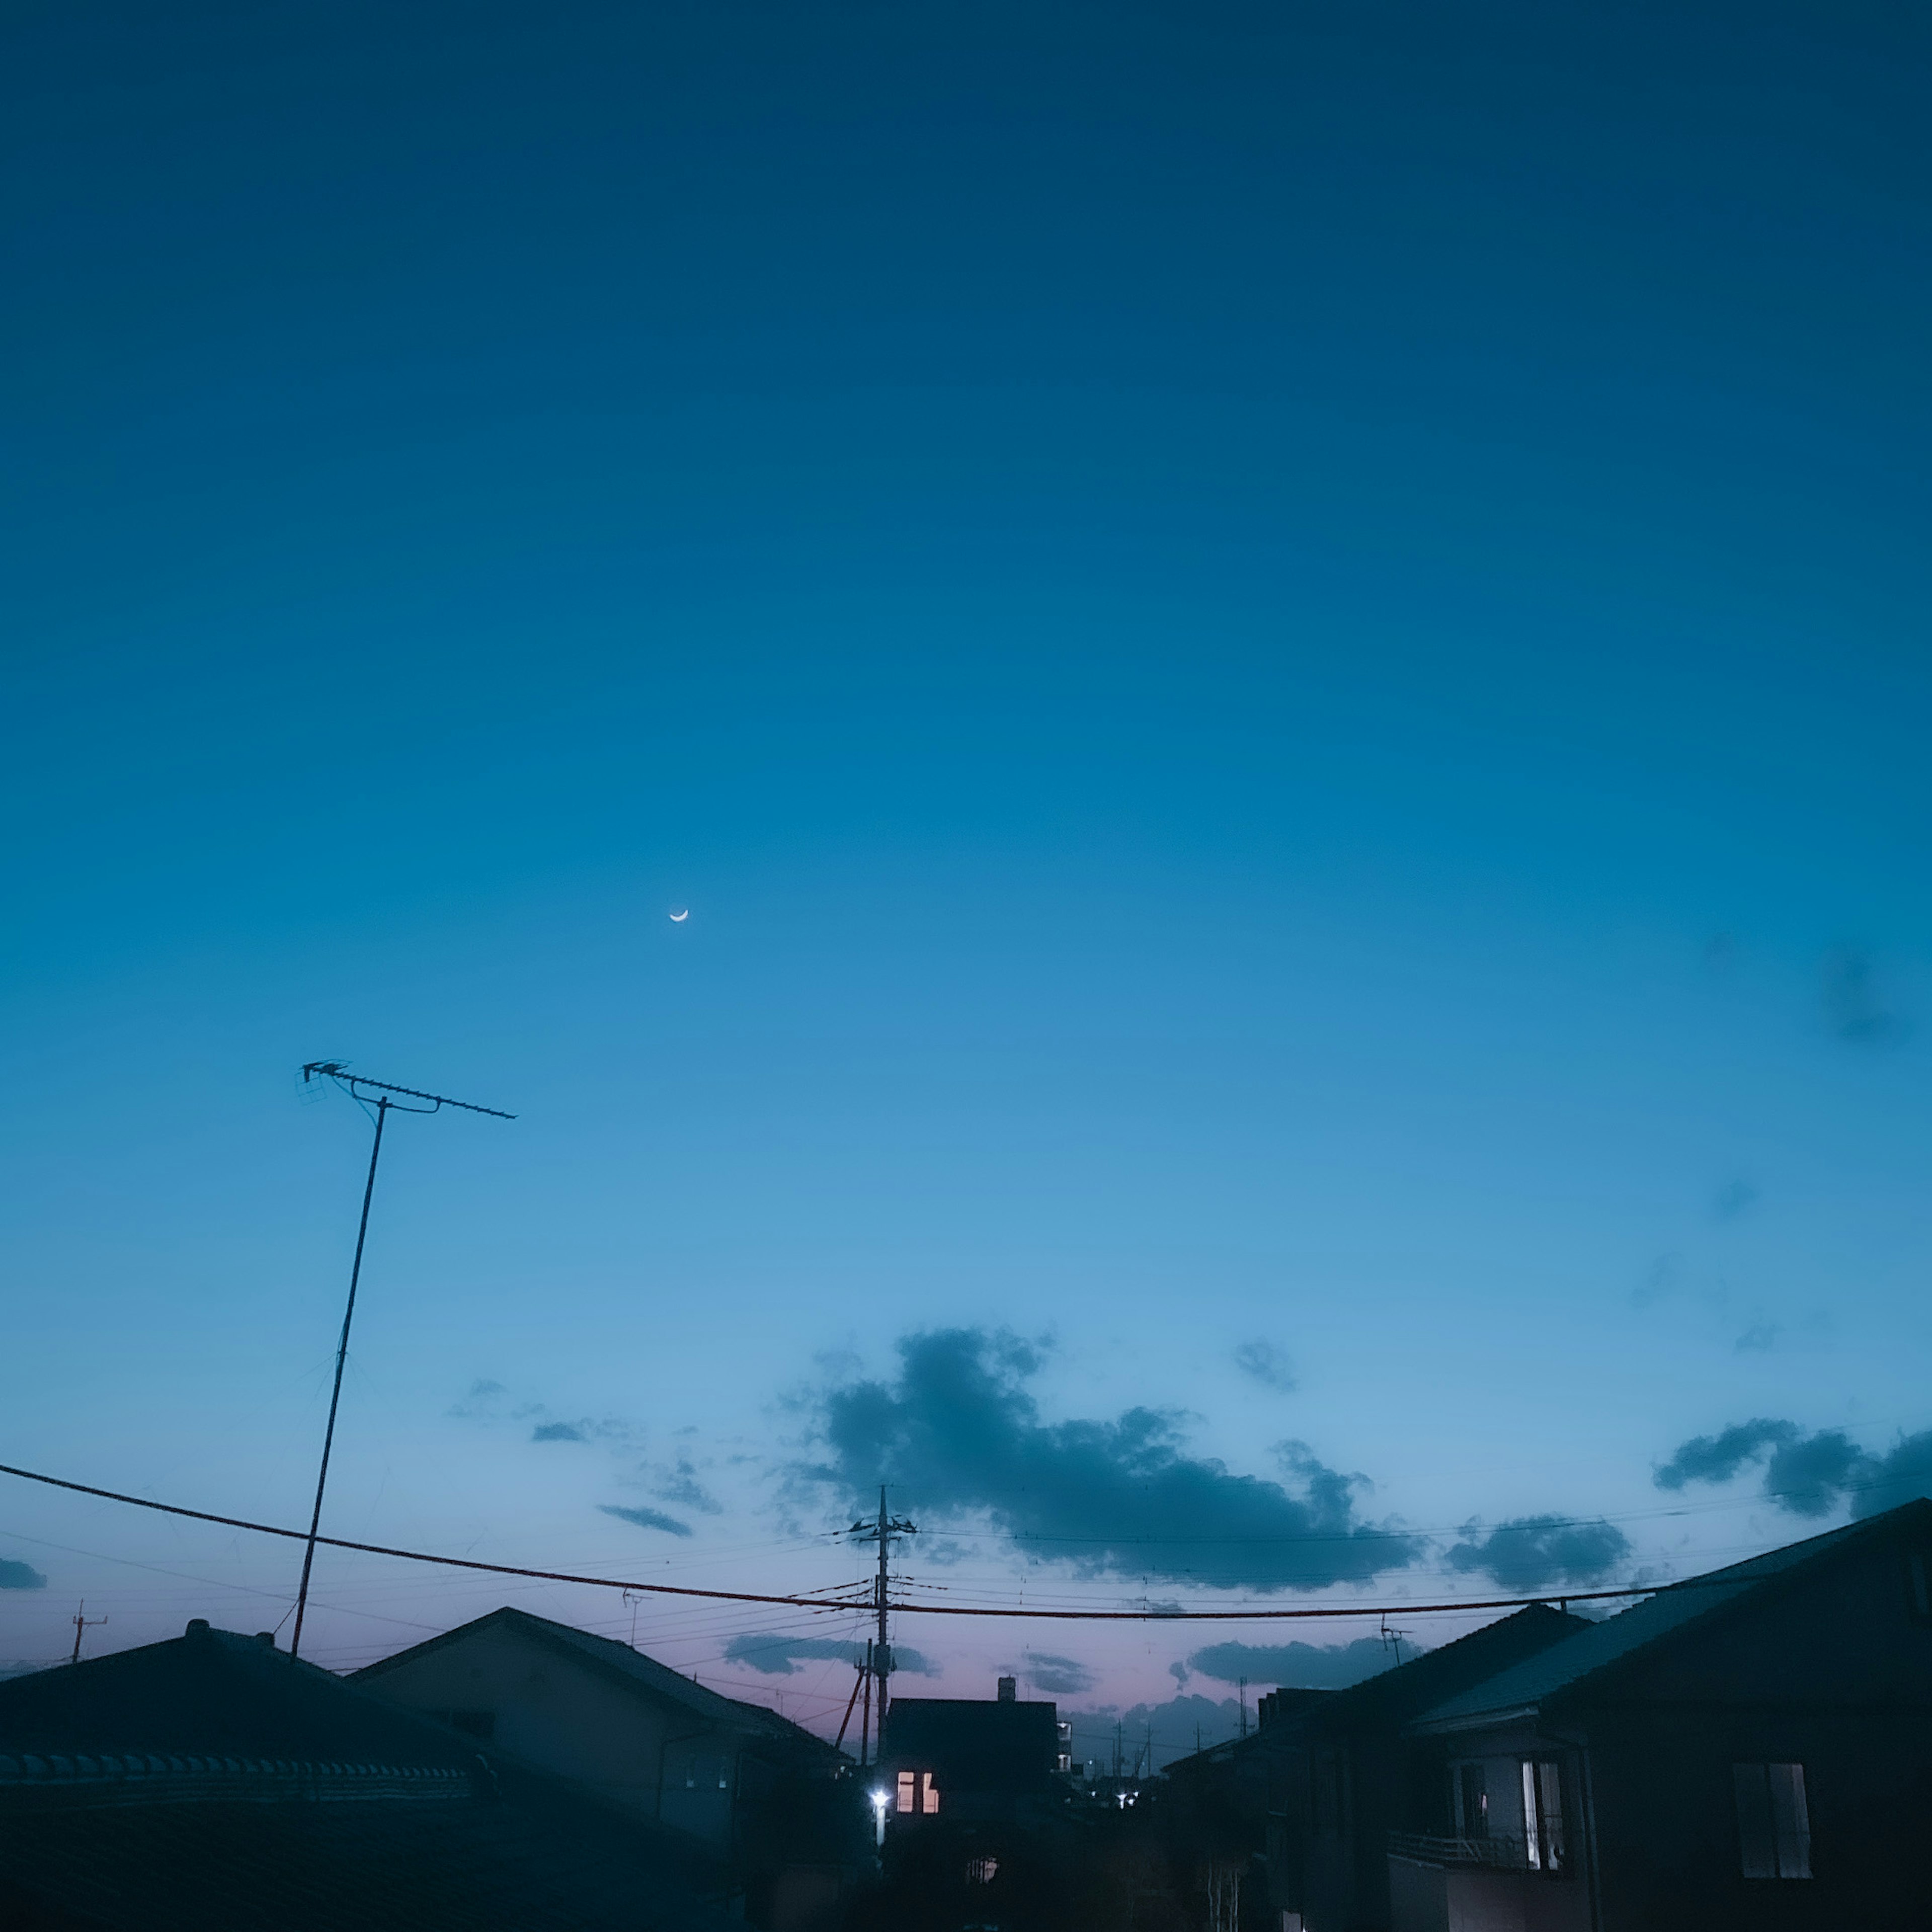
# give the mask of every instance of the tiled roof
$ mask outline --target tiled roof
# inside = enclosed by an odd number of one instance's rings
[[[256,1926],[299,1932],[351,1927],[379,1932],[727,1932],[728,1922],[696,1888],[701,1864],[674,1836],[608,1808],[570,1786],[478,1754],[473,1742],[249,1638],[196,1626],[183,1638],[0,1683],[0,1922],[110,1932],[200,1932],[206,1927]]]
[[[142,1753],[464,1767],[474,1758],[475,1744],[418,1715],[400,1711],[314,1665],[290,1657],[262,1639],[212,1630],[198,1620],[182,1637],[0,1682],[0,1753]]]
[[[1922,1501],[1665,1588],[1628,1610],[1586,1628],[1548,1651],[1498,1672],[1430,1708],[1416,1720],[1423,1729],[1450,1729],[1496,1714],[1534,1708],[1550,1697],[1695,1623],[1720,1612],[1756,1588],[1804,1565],[1834,1554],[1851,1541],[1891,1530],[1917,1513],[1932,1522],[1932,1504]]]

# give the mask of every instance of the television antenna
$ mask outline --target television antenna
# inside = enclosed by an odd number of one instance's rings
[[[515,1114],[355,1074],[344,1060],[320,1060],[303,1065],[300,1077],[305,1089],[321,1081],[331,1082],[356,1101],[374,1120],[374,1133],[345,1312],[334,1366],[333,1384],[310,1526],[306,1541],[290,1648],[291,1657],[298,1654],[345,1365],[346,1349],[357,1293],[374,1183],[387,1115],[391,1111],[422,1114],[435,1114],[446,1107],[506,1120],[514,1120]]]

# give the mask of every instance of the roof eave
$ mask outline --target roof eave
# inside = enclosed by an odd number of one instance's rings
[[[1406,1728],[1412,1734],[1442,1736],[1534,1720],[1540,1716],[1543,1706],[1538,1702],[1438,1719],[1415,1720]]]

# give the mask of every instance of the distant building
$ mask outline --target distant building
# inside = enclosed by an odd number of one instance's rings
[[[323,1670],[276,1652],[271,1639],[218,1632],[197,1619],[182,1638],[0,1682],[0,1925],[16,1932],[195,1932],[206,1928],[271,1927],[277,1932],[380,1932],[460,1925],[477,1932],[729,1932],[724,1912],[702,1900],[706,1862],[676,1834],[644,1826],[572,1787],[524,1770],[446,1726],[388,1706]]]
[[[626,1810],[688,1836],[715,1861],[724,1888],[760,1926],[790,1928],[829,1913],[850,1884],[872,1870],[868,1821],[854,1767],[832,1745],[762,1706],[722,1696],[626,1645],[506,1607],[362,1670],[352,1681],[374,1695],[440,1720],[523,1763],[572,1780]]]
[[[1018,1700],[1014,1678],[1002,1678],[993,1701],[900,1697],[890,1704],[884,1728],[879,1762],[890,1816],[901,1822],[940,1816],[960,1823],[1013,1819],[1061,1801],[1067,1790],[1060,1775],[1068,1767],[1065,1738],[1054,1702]]]

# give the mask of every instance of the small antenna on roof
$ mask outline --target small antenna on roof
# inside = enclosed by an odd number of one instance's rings
[[[106,1616],[90,1619],[84,1617],[85,1604],[82,1599],[76,1615],[72,1619],[76,1634],[70,1662],[77,1664],[80,1660],[83,1634],[86,1628],[106,1624],[110,1620]]]
[[[1384,1648],[1394,1650],[1396,1665],[1399,1667],[1402,1663],[1402,1642],[1410,1634],[1407,1631],[1391,1628],[1388,1624],[1385,1612],[1382,1618],[1378,1636]]]

